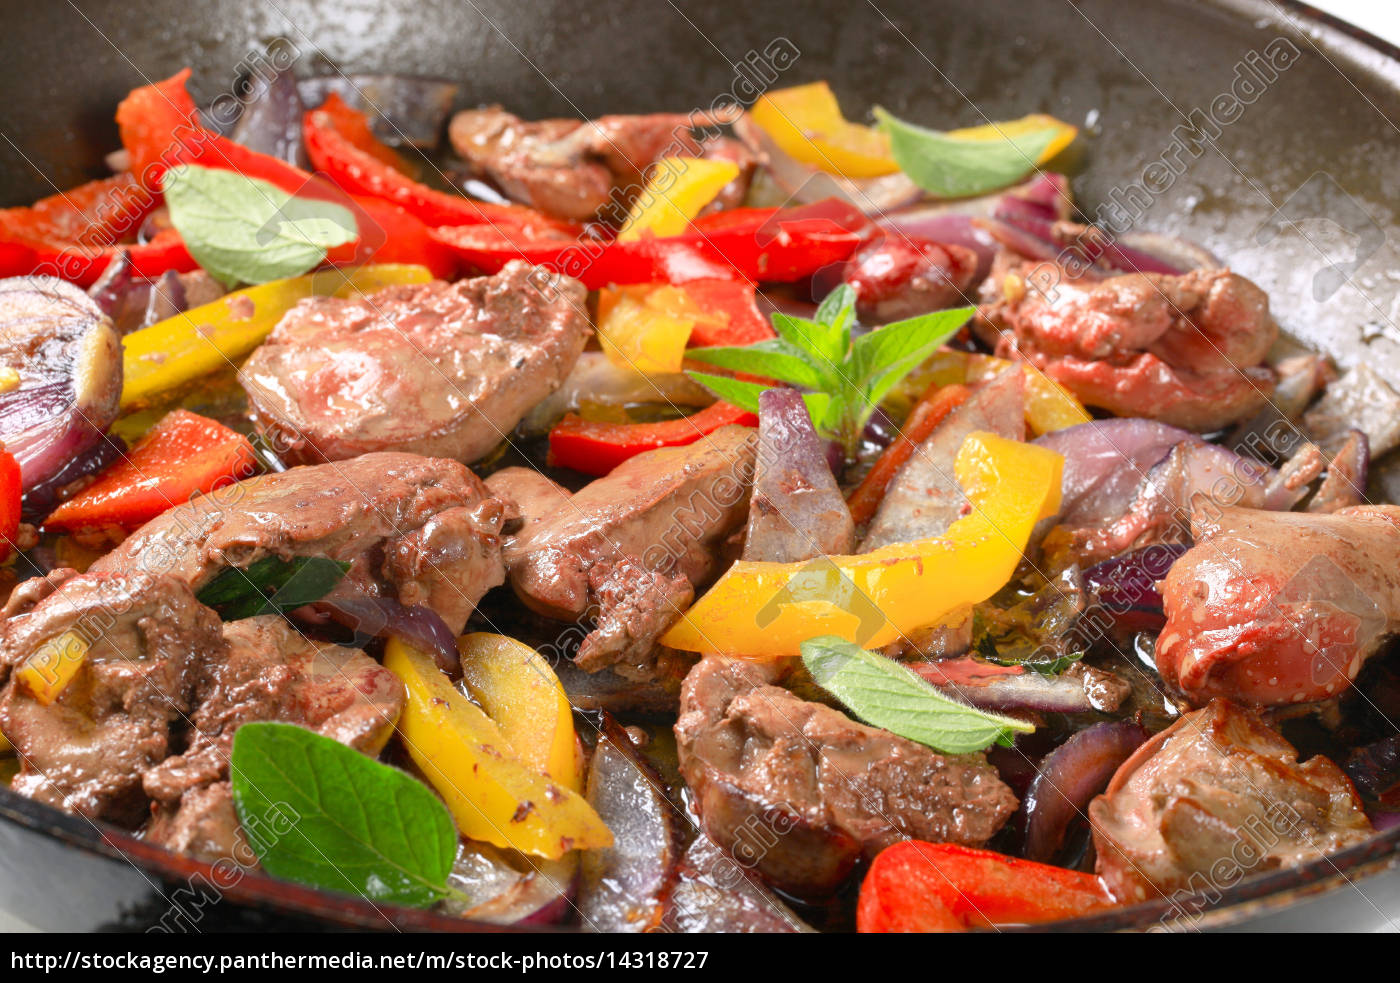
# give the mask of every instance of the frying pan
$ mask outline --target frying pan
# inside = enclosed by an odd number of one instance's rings
[[[1284,329],[1345,367],[1364,361],[1400,383],[1400,213],[1400,50],[1302,4],[1283,0],[1078,0],[797,0],[736,6],[688,0],[530,0],[143,0],[141,4],[0,0],[5,33],[0,110],[0,204],[22,204],[105,173],[101,157],[118,145],[112,108],[129,89],[192,65],[196,98],[206,104],[233,85],[248,56],[281,37],[297,47],[303,74],[392,72],[460,79],[466,104],[498,102],[527,117],[687,109],[756,83],[752,57],[780,38],[798,51],[775,85],[829,78],[847,107],[882,104],[900,116],[950,128],[1045,111],[1085,126],[1074,192],[1087,213],[1117,220],[1111,204],[1129,209],[1132,227],[1195,238],[1267,290]],[[0,788],[0,905],[38,927],[52,929],[396,928],[468,931],[486,926],[324,894],[250,873],[233,879],[198,862],[168,855],[119,830],[68,816]],[[1400,909],[1399,829],[1309,866],[1255,877],[1222,892],[1217,906],[1198,915],[1153,902],[1055,927],[1360,927]],[[1175,150],[1179,126],[1193,123],[1206,139]],[[1185,165],[1167,179],[1158,165],[1171,159]],[[1274,70],[1255,78],[1260,57]],[[1386,496],[1400,501],[1400,482]]]

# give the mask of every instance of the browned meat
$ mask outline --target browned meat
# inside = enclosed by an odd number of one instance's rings
[[[89,646],[80,667],[55,701],[46,706],[33,697],[20,676],[12,674],[0,700],[0,729],[20,753],[22,768],[12,785],[19,793],[85,816],[134,825],[144,817],[147,802],[141,788],[141,774],[169,754],[172,725],[189,711],[192,692],[203,660],[220,658],[225,648],[216,614],[198,603],[187,585],[176,578],[132,572],[73,576],[25,613],[10,617],[0,630],[0,659],[12,670],[71,632]]]
[[[814,429],[801,395],[790,389],[772,389],[760,395],[760,437],[742,559],[777,562],[798,562],[822,555],[850,554],[855,546],[855,530],[851,515],[826,458],[826,451]]]
[[[858,315],[864,323],[880,325],[934,311],[973,304],[971,289],[977,272],[978,258],[974,251],[966,247],[895,235],[890,235],[862,247],[846,262],[841,278],[856,291]]]
[[[1264,293],[1250,281],[1226,270],[1196,270],[1181,276],[1142,274],[1077,278],[1058,264],[1022,261],[1005,253],[999,256],[983,286],[979,327],[1002,355],[1020,355],[1074,392],[1083,401],[1122,416],[1151,418],[1199,431],[1215,430],[1246,417],[1262,406],[1273,387],[1273,373],[1261,362],[1279,334]]]
[[[460,631],[481,595],[504,580],[499,534],[505,508],[465,466],[454,461],[385,452],[327,465],[300,467],[247,480],[170,510],[145,525],[90,569],[96,573],[136,569],[172,574],[198,590],[225,566],[245,567],[265,556],[324,556],[352,564],[347,579],[372,593],[393,592],[404,605],[424,604],[434,609],[453,631]]]
[[[247,870],[258,866],[257,855],[248,844],[239,822],[229,781],[222,781],[193,788],[184,795],[177,808],[158,808],[146,830],[145,839],[175,852],[213,863],[223,860],[231,860]]]
[[[1342,694],[1384,638],[1400,629],[1400,505],[1349,507],[1329,515],[1227,508],[1217,518],[1195,523],[1196,545],[1173,564],[1161,587],[1167,622],[1156,643],[1156,664],[1163,679],[1198,706],[1217,696],[1263,707],[1327,699]]]
[[[756,870],[775,886],[800,898],[819,899],[835,889],[858,861],[903,838],[981,845],[994,835],[1016,808],[1016,799],[981,755],[946,756],[892,734],[859,723],[824,705],[804,701],[773,683],[779,670],[771,665],[707,657],[689,674],[682,688],[681,715],[675,727],[683,776],[691,789],[706,834],[745,867]]]
[[[353,298],[320,297],[303,300],[287,313],[239,372],[258,425],[289,463],[316,463],[384,450],[396,450],[473,462],[501,443],[529,409],[556,389],[571,370],[591,331],[582,284],[557,276],[544,288],[531,265],[514,260],[495,276],[444,283],[394,286]]]
[[[989,431],[1010,439],[1024,440],[1024,384],[1022,370],[1013,367],[985,383],[923,441],[891,483],[860,547],[865,553],[893,543],[915,541],[941,535],[968,507],[967,498],[956,478],[954,462],[967,436],[976,431]]]
[[[641,187],[646,169],[664,156],[709,156],[736,160],[742,149],[729,140],[696,140],[694,129],[729,121],[709,113],[605,116],[593,121],[555,119],[527,122],[495,106],[456,113],[448,127],[452,148],[479,174],[495,183],[507,196],[559,218],[584,222],[599,214],[616,224],[626,212],[631,197]],[[740,179],[745,189],[753,159],[743,150]],[[741,201],[744,192],[727,189],[720,196]]]
[[[649,666],[655,657],[655,642],[679,617],[692,599],[693,589],[710,579],[721,560],[718,547],[745,519],[756,444],[752,429],[731,425],[689,446],[654,450],[632,458],[572,496],[566,505],[507,541],[504,553],[511,584],[519,598],[536,612],[558,620],[576,620],[592,614],[597,626],[581,643],[575,664],[589,671],[615,665],[619,668]]]
[[[1089,813],[1096,848],[1098,873],[1115,897],[1124,904],[1162,896],[1187,904],[1193,894],[1199,903],[1247,875],[1296,865],[1361,842],[1374,832],[1352,784],[1334,763],[1320,755],[1300,764],[1294,747],[1252,713],[1218,699],[1184,717],[1143,745],[1119,768],[1105,793],[1090,802]]]
[[[527,467],[509,467],[493,473],[484,480],[488,490],[499,499],[511,505],[514,509],[505,531],[516,534],[545,518],[567,509],[571,493],[537,470]]]
[[[146,771],[141,782],[147,794],[162,805],[149,838],[183,852],[193,852],[185,840],[197,835],[200,857],[231,856],[237,844],[233,838],[217,838],[227,825],[218,821],[218,792],[209,790],[226,779],[234,734],[242,724],[255,721],[276,721],[298,724],[370,755],[377,755],[391,735],[405,699],[403,685],[395,676],[361,651],[306,639],[281,617],[267,616],[241,620],[224,626],[227,656],[208,661],[194,691],[198,707],[192,716],[187,750]]]

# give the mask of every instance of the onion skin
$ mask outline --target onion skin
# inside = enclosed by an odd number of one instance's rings
[[[0,440],[21,466],[22,486],[26,491],[49,480],[96,444],[118,413],[123,374],[121,340],[109,317],[80,289],[53,277],[13,277],[0,282],[0,364],[19,371],[18,387],[0,394]]]
[[[1185,544],[1162,543],[1146,546],[1103,561],[1084,572],[1084,583],[1101,608],[1112,618],[1114,629],[1125,635],[1140,631],[1160,631],[1166,622],[1162,598],[1155,584],[1166,576],[1173,562],[1190,548]]]
[[[1023,857],[1045,863],[1053,862],[1063,845],[1070,825],[1074,819],[1083,815],[1090,801],[1107,787],[1115,772],[1150,735],[1140,727],[1124,722],[1103,722],[1078,732],[1044,758],[1024,800],[1024,832]]]
[[[432,609],[423,605],[407,606],[395,599],[366,593],[343,581],[333,592],[314,604],[313,608],[328,615],[334,621],[359,633],[379,637],[398,636],[423,651],[431,654],[437,666],[455,680],[461,676],[460,655],[455,637],[441,617]]]

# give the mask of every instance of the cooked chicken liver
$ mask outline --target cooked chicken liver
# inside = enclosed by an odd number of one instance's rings
[[[226,648],[216,613],[198,603],[187,584],[176,577],[128,573],[75,575],[25,613],[12,614],[0,630],[0,658],[9,671],[16,669],[50,643],[58,644],[70,632],[88,645],[81,666],[51,705],[42,704],[13,670],[0,700],[0,729],[20,753],[22,768],[12,787],[20,793],[90,818],[134,825],[146,816],[146,799],[141,786],[142,773],[165,758],[171,748],[172,730],[178,730],[191,706],[191,698],[202,661],[220,657]]]
[[[395,676],[361,651],[308,640],[280,616],[259,616],[224,625],[223,633],[228,645],[222,657],[206,660],[195,690],[197,708],[191,717],[186,752],[171,757],[145,773],[142,787],[161,806],[149,837],[170,846],[209,859],[232,855],[237,844],[218,817],[222,808],[217,784],[226,779],[234,735],[241,725],[259,720],[298,724],[370,755],[377,755],[391,734],[405,700],[404,686]]]
[[[1319,755],[1301,764],[1293,746],[1253,714],[1229,702],[1218,700],[1183,717],[1144,745],[1120,767],[1105,793],[1089,803],[1099,874],[1116,898],[1125,904],[1164,896],[1196,911],[1245,876],[1302,863],[1361,842],[1374,832],[1350,781],[1332,761]]]
[[[1252,282],[1227,270],[1196,270],[1183,275],[1129,274],[1107,277],[1077,276],[1053,262],[1036,263],[1001,253],[983,286],[978,328],[1001,355],[1020,355],[1069,389],[1084,402],[1122,416],[1147,417],[1197,431],[1211,431],[1245,418],[1264,405],[1274,385],[1274,375],[1262,360],[1279,335],[1265,293]]]
[[[269,434],[288,463],[316,463],[390,449],[473,462],[502,442],[528,410],[558,387],[575,364],[591,331],[582,284],[552,274],[546,286],[531,265],[514,260],[495,276],[458,281],[396,286],[355,298],[318,297],[304,300],[285,315],[263,345],[255,351],[239,373],[258,426]]]
[[[770,664],[707,657],[693,669],[682,687],[681,715],[675,727],[681,767],[708,836],[746,866],[751,866],[777,887],[801,898],[818,899],[835,890],[857,861],[905,837],[980,846],[996,833],[1016,808],[1016,798],[981,755],[946,756],[882,730],[862,725],[830,707],[805,701],[774,683],[779,671]]]
[[[226,566],[245,567],[263,557],[323,556],[352,564],[347,578],[372,593],[388,592],[406,605],[423,604],[435,610],[453,631],[460,631],[483,593],[505,580],[499,538],[505,508],[463,464],[448,460],[386,452],[326,465],[300,467],[243,481],[172,509],[146,524],[90,568],[97,572],[132,570],[172,574],[197,590]]]
[[[581,645],[575,663],[590,671],[613,665],[639,667],[652,663],[656,641],[690,604],[694,588],[707,581],[724,561],[719,546],[745,519],[755,455],[755,434],[749,427],[725,427],[689,446],[659,449],[635,456],[569,498],[566,505],[521,530],[505,547],[505,560],[512,587],[526,606],[550,618],[573,621],[592,613],[598,623]]]

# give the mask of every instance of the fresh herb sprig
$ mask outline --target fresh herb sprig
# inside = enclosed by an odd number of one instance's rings
[[[970,307],[934,312],[895,322],[853,338],[856,292],[844,283],[823,300],[812,320],[779,312],[772,314],[772,324],[779,337],[747,346],[695,348],[686,357],[722,368],[781,381],[800,389],[817,432],[840,442],[849,458],[854,458],[867,423],[883,398],[909,373],[926,359],[967,321],[974,309]],[[728,402],[757,413],[758,395],[771,386],[694,370],[687,374]]]
[[[258,722],[246,724],[236,731],[231,758],[231,791],[244,836],[264,868],[274,877],[390,903],[426,907],[456,893],[446,885],[457,851],[458,834],[446,807],[429,788],[406,773],[379,762],[333,740],[288,723]]]
[[[1016,733],[1031,733],[1033,725],[1014,718],[991,714],[948,698],[903,665],[835,636],[820,636],[801,644],[803,662],[817,684],[843,702],[860,720],[945,753],[969,753],[984,750],[994,744],[1010,746]]]

